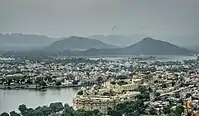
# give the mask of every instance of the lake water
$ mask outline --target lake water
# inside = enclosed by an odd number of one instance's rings
[[[158,61],[176,61],[189,60],[193,60],[198,58],[195,56],[187,56],[173,55],[154,55],[156,57]],[[139,56],[129,55],[125,55],[121,56],[112,56],[98,57],[91,57],[88,59],[93,60],[97,60],[101,59],[106,60],[110,60],[114,61],[118,60],[127,59],[131,57],[133,58],[134,57],[144,57],[142,58],[146,57],[153,56],[153,55],[143,55]]]
[[[49,105],[54,102],[62,102],[63,104],[67,103],[70,105],[72,105],[72,100],[73,98],[76,94],[78,90],[79,89],[69,88],[63,88],[61,89],[49,89],[46,91],[25,90],[0,90],[0,113],[5,112],[9,112],[14,110],[17,111],[18,107],[20,104],[24,104],[28,107],[34,108],[38,106]]]

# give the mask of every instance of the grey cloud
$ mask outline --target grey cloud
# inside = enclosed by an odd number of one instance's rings
[[[11,32],[34,33],[38,33],[50,36],[62,36],[79,35],[86,36],[94,34],[112,34],[111,31],[112,26],[116,24],[117,28],[114,32],[114,34],[139,34],[155,36],[173,36],[184,35],[188,36],[191,35],[198,36],[199,24],[198,22],[199,18],[199,0],[0,0],[0,32]]]

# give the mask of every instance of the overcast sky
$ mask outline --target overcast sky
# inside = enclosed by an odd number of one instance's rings
[[[0,0],[0,32],[17,32],[22,33],[41,34],[49,36],[72,36],[70,35],[87,36],[97,34],[124,34],[128,35],[135,34],[139,34],[151,36],[176,36],[180,35],[187,36],[199,36],[199,0]],[[116,25],[115,31],[112,31],[112,26]]]

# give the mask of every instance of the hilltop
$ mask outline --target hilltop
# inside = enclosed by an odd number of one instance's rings
[[[83,37],[72,36],[67,38],[66,38],[56,41],[47,47],[47,50],[58,51],[73,50],[73,51],[75,50],[79,51],[78,50],[82,51],[80,50],[87,50],[92,48],[99,49],[115,48],[115,46],[109,45],[99,40],[91,39],[90,39]]]

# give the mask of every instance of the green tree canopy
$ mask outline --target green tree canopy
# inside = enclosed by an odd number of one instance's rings
[[[67,104],[64,105],[64,110],[61,116],[75,116],[75,112],[74,109]]]
[[[0,115],[1,116],[9,116],[9,114],[5,112],[1,114]]]
[[[15,112],[16,111],[11,111],[10,114],[10,116],[19,116],[21,115]]]
[[[28,110],[26,106],[27,105],[21,104],[23,105],[19,105],[18,110],[22,113],[20,114],[24,115],[24,113]]]
[[[51,103],[49,107],[51,109],[52,109],[53,112],[58,112],[63,110],[64,108],[62,103],[60,102],[56,102],[58,103]]]

